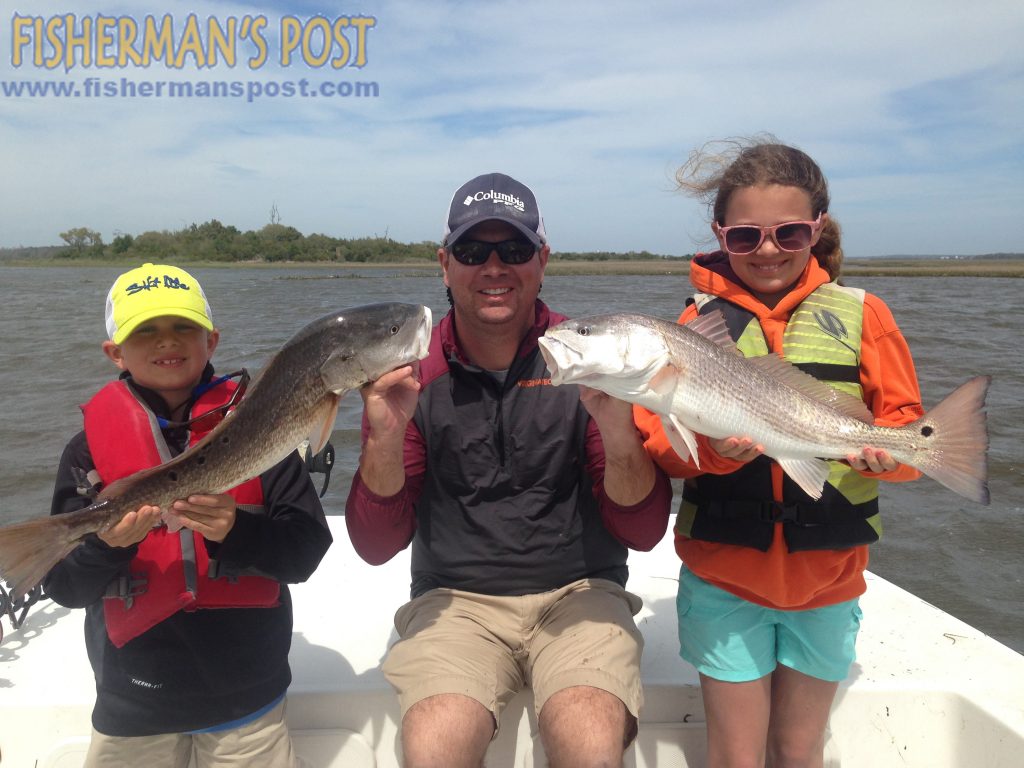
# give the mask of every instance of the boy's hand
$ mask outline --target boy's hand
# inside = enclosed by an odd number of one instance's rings
[[[222,542],[233,526],[236,518],[236,500],[226,493],[216,495],[193,495],[185,499],[179,499],[172,504],[172,511],[180,518],[182,526],[200,534],[209,541]]]
[[[96,533],[98,537],[110,547],[129,547],[142,541],[154,527],[160,523],[161,515],[160,508],[155,506],[144,506],[137,510],[126,514],[112,527],[105,531]]]

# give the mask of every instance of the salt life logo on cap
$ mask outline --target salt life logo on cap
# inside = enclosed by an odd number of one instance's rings
[[[121,275],[116,279],[107,296],[105,318],[108,337],[116,344],[120,344],[141,324],[151,319],[162,316],[173,316],[185,318],[208,330],[213,330],[212,312],[202,289],[197,280],[185,270],[170,265],[155,265],[148,263]]]
[[[477,224],[489,220],[500,220],[512,225],[524,235],[539,249],[546,243],[546,232],[536,199],[530,188],[505,174],[492,173],[476,177],[460,187],[453,196],[446,217],[442,245],[449,247],[460,239],[465,232]]]

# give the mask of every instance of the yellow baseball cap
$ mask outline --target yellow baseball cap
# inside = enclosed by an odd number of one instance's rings
[[[156,317],[169,315],[188,319],[208,330],[213,331],[212,311],[203,291],[197,280],[187,272],[175,266],[147,264],[124,273],[116,279],[107,296],[105,314],[106,328],[110,339],[116,344],[122,343],[141,323]]]

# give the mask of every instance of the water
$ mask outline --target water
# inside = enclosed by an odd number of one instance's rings
[[[1024,538],[1021,446],[1024,442],[1024,358],[1017,344],[1024,318],[1019,297],[1022,281],[996,278],[857,278],[846,281],[885,298],[914,353],[925,404],[932,405],[969,376],[986,373],[995,377],[989,396],[991,506],[983,507],[960,498],[927,478],[910,484],[882,484],[885,538],[871,549],[872,570],[1024,653],[1024,590],[1020,566]],[[77,407],[116,372],[101,352],[103,300],[118,268],[2,268],[0,401],[5,417],[0,428],[0,523],[48,513],[54,473],[61,449],[82,422]],[[245,365],[253,371],[298,328],[333,309],[373,302],[398,300],[427,304],[438,318],[448,308],[439,274],[397,269],[353,274],[339,268],[232,268],[195,270],[211,300],[222,339],[214,360],[222,372]],[[639,311],[675,319],[690,289],[686,278],[658,276],[563,276],[547,278],[542,295],[555,309],[572,316],[609,311]],[[340,514],[358,458],[361,400],[354,392],[343,400],[332,441],[338,451],[337,463],[324,504],[329,514]]]

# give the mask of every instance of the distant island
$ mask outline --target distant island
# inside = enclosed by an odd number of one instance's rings
[[[0,266],[66,266],[133,265],[149,262],[216,266],[220,265],[273,266],[294,265],[381,268],[437,269],[436,242],[400,243],[388,237],[337,238],[317,233],[306,235],[274,219],[259,230],[243,231],[215,220],[173,231],[148,231],[138,235],[119,234],[108,244],[99,233],[86,227],[71,228],[58,234],[65,244],[52,246],[0,248]],[[849,257],[844,261],[843,272],[850,275],[971,275],[997,277],[1024,277],[1024,253],[999,253],[967,256],[921,256]],[[552,252],[547,274],[686,274],[693,254],[674,256],[640,252]]]

